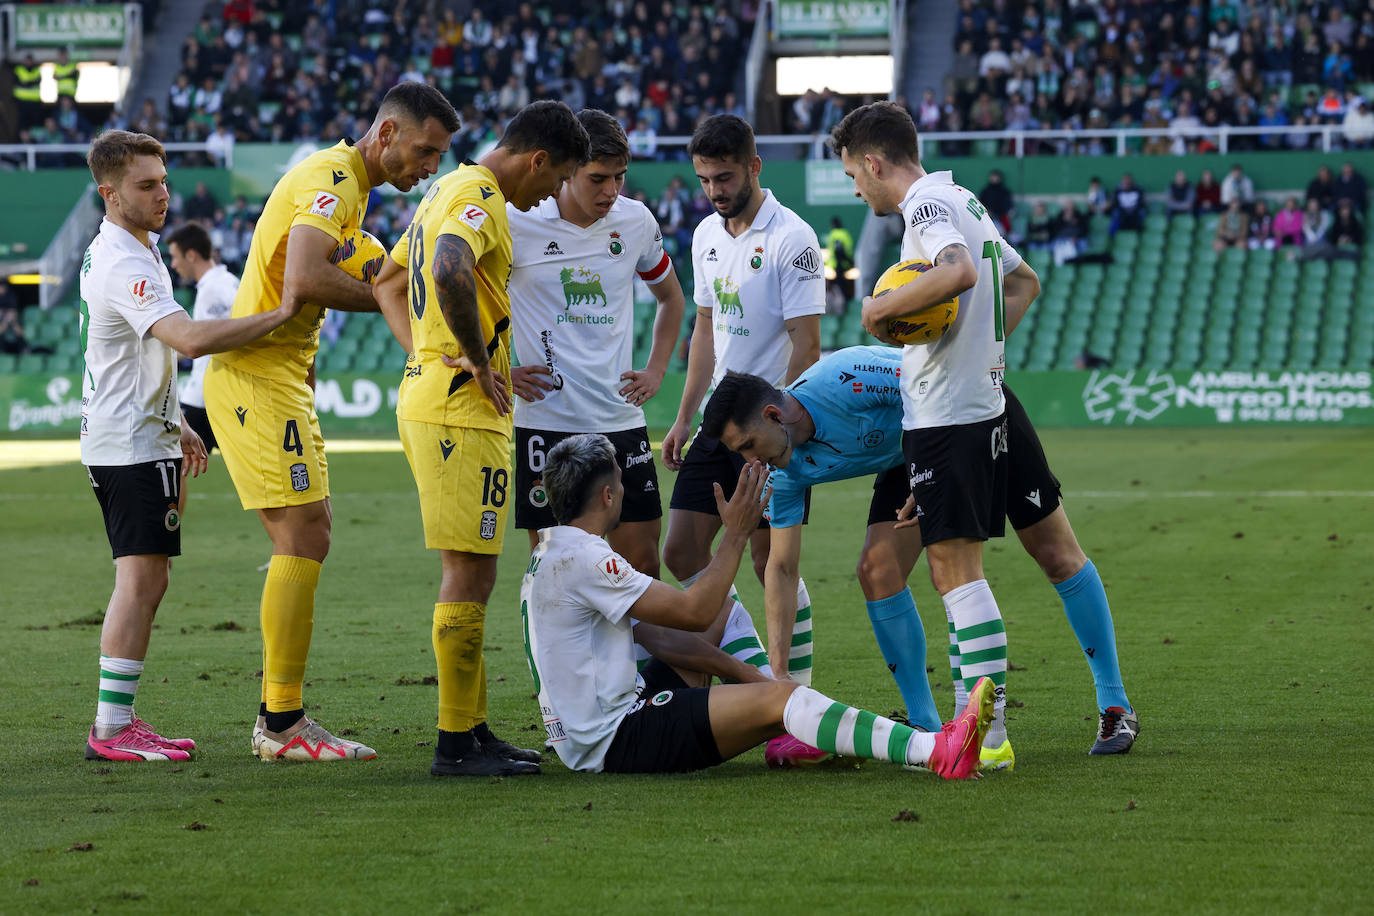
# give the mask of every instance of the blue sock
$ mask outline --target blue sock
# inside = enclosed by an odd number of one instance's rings
[[[1092,562],[1088,560],[1080,571],[1070,578],[1054,586],[1061,598],[1067,618],[1087,659],[1093,676],[1099,711],[1111,706],[1132,710],[1122,683],[1117,654],[1113,621],[1102,581]]]
[[[908,589],[904,588],[900,592],[878,601],[865,602],[880,650],[905,702],[909,721],[929,731],[938,731],[942,726],[926,673],[926,639],[914,599]]]

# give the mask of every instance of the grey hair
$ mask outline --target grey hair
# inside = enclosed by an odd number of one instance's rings
[[[579,434],[560,441],[548,453],[542,480],[554,519],[560,524],[566,524],[581,514],[592,494],[593,485],[604,476],[613,475],[616,465],[615,448],[607,437],[600,434]]]

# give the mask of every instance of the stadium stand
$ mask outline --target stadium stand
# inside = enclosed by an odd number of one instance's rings
[[[673,159],[682,153],[657,146],[656,136],[687,133],[701,115],[739,108],[742,52],[754,27],[755,6],[737,1],[710,7],[643,0],[588,8],[584,3],[475,3],[461,16],[440,3],[407,4],[387,12],[352,0],[210,3],[181,51],[181,72],[161,105],[148,99],[127,123],[167,138],[193,140],[232,133],[239,141],[327,141],[359,131],[354,119],[400,78],[434,81],[462,108],[465,126],[454,142],[454,155],[468,157],[496,139],[503,119],[529,97],[553,97],[614,111],[627,127],[638,159]],[[1369,192],[1357,169],[1278,184],[1228,191],[1229,162],[1184,174],[1179,188],[1143,181],[1144,213],[1138,227],[1121,215],[1115,170],[1096,198],[1004,184],[983,191],[1041,277],[1044,293],[1008,346],[1008,365],[1031,371],[1091,365],[1186,368],[1368,365],[1374,355],[1374,250],[1363,227]],[[1084,3],[960,0],[949,78],[912,110],[921,129],[1145,126],[1340,123],[1337,145],[1359,151],[1374,141],[1374,121],[1364,97],[1374,98],[1374,5],[1224,0],[1209,5],[1123,0]],[[207,224],[224,260],[237,269],[263,201],[195,194],[176,172],[198,161],[184,156],[173,171],[175,194],[167,232],[192,215]],[[680,179],[637,187],[633,170],[626,190],[653,208],[689,292],[691,232],[710,209],[700,192]],[[28,353],[0,356],[0,371],[74,371],[81,359],[70,337],[70,308],[23,309]],[[391,366],[389,332],[376,316],[356,315],[326,327],[320,367],[332,372],[373,372]],[[822,91],[801,97],[792,109],[792,130],[822,133],[858,101]],[[404,196],[375,196],[365,227],[390,245],[407,223],[415,203]],[[867,342],[853,307],[822,319],[822,344],[827,349]],[[961,157],[1006,154],[1002,141],[976,140],[927,147],[928,159],[960,170]],[[1132,139],[1130,150],[1143,156],[1214,151],[1206,132],[1194,137]],[[1026,154],[1107,154],[1111,146],[1089,139],[1027,143]],[[1306,136],[1274,134],[1232,139],[1231,149],[1290,150],[1311,142]],[[1241,193],[1244,216],[1218,230],[1229,193]],[[637,326],[636,351],[647,354],[653,321],[649,311]]]
[[[1366,149],[1374,137],[1374,118],[1360,102],[1374,95],[1374,11],[1366,4],[1224,0],[1208,4],[1169,2],[1033,3],[961,0],[958,29],[952,39],[957,53],[937,110],[932,89],[917,110],[928,130],[1144,127],[1204,129],[1202,133],[1134,145],[1143,152],[1207,152],[1216,146],[1206,127],[1340,123],[1346,146]],[[1273,134],[1233,138],[1230,149],[1308,147],[1310,135]],[[1093,152],[1091,140],[1036,143],[1040,153]]]

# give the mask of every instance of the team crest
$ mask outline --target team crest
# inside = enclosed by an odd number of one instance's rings
[[[164,526],[167,531],[172,532],[177,530],[180,525],[180,516],[176,506],[169,506],[164,518]]]
[[[290,478],[290,482],[293,490],[297,492],[304,492],[310,488],[310,481],[307,466],[303,463],[292,464],[289,470]]]
[[[529,492],[528,497],[530,504],[537,508],[545,508],[548,504],[548,500],[547,493],[542,483],[542,480],[536,480]]]
[[[611,258],[616,259],[620,258],[624,253],[624,247],[619,232],[611,232],[608,244],[608,252]]]
[[[658,707],[665,705],[672,700],[673,695],[673,691],[664,690],[656,694],[650,701],[653,706]]]
[[[756,247],[755,252],[749,263],[750,268],[756,272],[762,269],[764,259],[764,251],[763,247]]]
[[[496,534],[497,516],[497,512],[490,510],[484,510],[481,516],[479,531],[479,536],[485,540],[493,540]]]

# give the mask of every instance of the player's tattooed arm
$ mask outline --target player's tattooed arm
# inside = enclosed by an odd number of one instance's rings
[[[485,365],[489,359],[481,333],[475,281],[475,256],[468,243],[456,235],[443,234],[436,240],[431,269],[440,311],[466,357],[476,365]]]
[[[972,267],[972,258],[967,246],[955,243],[947,246],[938,254],[934,263],[934,266],[967,264]]]

